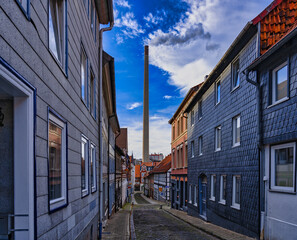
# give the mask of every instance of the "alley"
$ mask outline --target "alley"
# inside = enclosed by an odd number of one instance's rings
[[[190,239],[213,240],[218,239],[205,233],[199,230],[185,222],[181,220],[176,218],[168,213],[160,209],[160,205],[147,202],[140,194],[135,194],[135,204],[133,208],[133,215],[135,234],[137,240],[152,239]]]

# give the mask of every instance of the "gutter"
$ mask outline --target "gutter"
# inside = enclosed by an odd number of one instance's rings
[[[102,89],[103,85],[102,67],[103,45],[102,46],[103,32],[104,32],[112,30],[112,29],[114,25],[114,21],[113,14],[112,14],[110,23],[109,27],[103,28],[99,30],[99,139],[100,157],[99,162],[100,160],[99,175],[99,239],[102,239],[102,231],[103,209],[103,145],[102,140],[103,136],[102,131],[102,121],[103,93]],[[109,9],[111,13],[113,12],[111,9],[112,3],[113,5],[112,0],[110,0],[111,4],[110,9]]]

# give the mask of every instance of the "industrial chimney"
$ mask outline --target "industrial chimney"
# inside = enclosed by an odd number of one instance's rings
[[[149,78],[148,73],[149,73],[148,69],[149,65],[149,50],[148,46],[145,46],[144,65],[144,89],[143,108],[143,148],[142,161],[145,162],[149,162]]]

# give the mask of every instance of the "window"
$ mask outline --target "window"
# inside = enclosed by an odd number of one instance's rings
[[[203,100],[199,101],[198,106],[198,119],[201,119],[202,117],[202,101]]]
[[[192,185],[189,185],[189,203],[192,203]]]
[[[81,55],[81,95],[82,99],[87,106],[88,92],[88,78],[87,74],[88,70],[88,62],[86,54],[82,46]]]
[[[89,168],[88,161],[88,140],[84,137],[82,137],[81,141],[81,183],[82,195],[84,196],[88,194],[88,166]]]
[[[67,204],[67,173],[66,169],[67,161],[67,149],[66,122],[55,115],[49,111],[48,134],[48,155],[49,173],[48,177],[49,185],[49,210],[51,211]]]
[[[296,175],[295,170],[295,164],[296,155],[295,157],[296,147],[296,143],[286,143],[288,144],[277,145],[271,147],[271,189],[276,190],[291,192],[295,192],[295,184],[296,180],[295,179]]]
[[[235,209],[240,209],[240,195],[241,181],[241,177],[237,175],[235,176],[233,176],[233,183],[232,200],[232,207],[237,208]]]
[[[240,78],[239,65],[239,60],[236,60],[232,65],[232,85],[233,89],[239,86],[240,82]]]
[[[92,115],[96,118],[96,97],[95,99],[96,94],[96,90],[95,77],[93,72],[91,68],[90,75],[90,110]]]
[[[220,103],[221,95],[221,87],[220,82],[219,80],[216,84],[216,104]]]
[[[179,137],[180,133],[180,120],[178,120],[177,123],[177,130],[178,132],[177,134]]]
[[[29,12],[30,0],[17,0],[18,4],[20,5],[22,10],[27,16],[27,17],[29,16]]]
[[[240,117],[239,115],[233,118],[233,146],[239,146],[240,144]]]
[[[97,190],[96,175],[96,148],[94,144],[91,144],[91,156],[90,160],[91,170],[91,186],[92,192],[95,192]]]
[[[215,201],[216,186],[216,175],[211,175],[211,191],[210,200]]]
[[[172,136],[173,136],[172,140],[176,139],[175,138],[175,126],[173,124]]]
[[[193,159],[194,155],[194,141],[191,141],[191,156]]]
[[[201,135],[198,139],[198,155],[202,155],[203,154],[202,150],[203,146],[203,138]]]
[[[172,162],[173,168],[176,168],[175,157],[175,149],[172,149]]]
[[[194,123],[194,110],[192,110],[191,113],[191,124],[193,127]]]
[[[288,98],[288,65],[287,62],[284,63],[272,71],[272,104],[278,103],[279,102]]]
[[[226,204],[226,190],[227,176],[225,175],[221,175],[220,182],[220,203],[225,204]]]
[[[66,12],[65,1],[63,0],[49,0],[49,48],[62,67],[63,68],[65,68],[66,63],[66,59],[65,55],[66,51],[66,42],[67,44],[66,37]]]
[[[185,143],[185,167],[189,166],[188,165],[188,146],[186,141]]]
[[[193,198],[194,196],[193,203],[196,207],[197,205],[197,187],[195,184],[194,189],[194,195]]]
[[[181,135],[183,132],[183,126],[184,120],[183,122],[183,118],[182,116],[180,120],[181,126]]]
[[[221,126],[219,126],[215,128],[215,151],[220,151],[221,149]]]
[[[92,0],[91,3],[91,28],[94,38],[95,42],[96,40],[96,13]]]

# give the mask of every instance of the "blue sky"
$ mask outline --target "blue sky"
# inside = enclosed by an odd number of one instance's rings
[[[148,1],[140,0],[114,0],[115,27],[112,31],[104,33],[103,43],[105,51],[115,58],[117,110],[120,126],[128,128],[129,153],[133,153],[136,158],[142,158],[142,121],[144,45],[148,43],[150,54],[149,78],[150,110],[150,153],[161,152],[165,155],[170,154],[171,131],[168,122],[178,107],[189,88],[202,82],[205,75],[209,74],[216,64],[244,26],[270,4],[271,0],[252,0],[248,1],[236,0],[152,0]]]

